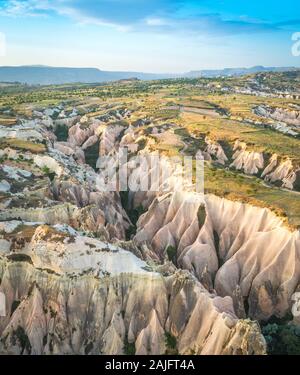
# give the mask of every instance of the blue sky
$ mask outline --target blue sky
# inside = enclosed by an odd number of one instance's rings
[[[208,68],[234,67],[259,65],[272,66],[300,66],[300,57],[294,57],[291,52],[292,44],[292,34],[300,31],[300,1],[256,0],[248,1],[232,0],[70,0],[0,0],[0,32],[6,36],[6,55],[0,57],[0,65],[19,65],[38,64],[58,66],[73,66],[96,67],[106,70],[124,70],[154,72],[180,72]]]

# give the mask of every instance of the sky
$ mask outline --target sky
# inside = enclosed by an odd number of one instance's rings
[[[248,67],[256,65],[273,66],[293,66],[300,67],[300,56],[292,55],[292,46],[297,42],[292,40],[293,33],[300,33],[300,0],[247,0],[112,0],[0,0],[0,65],[40,65],[82,67],[96,67],[103,70],[140,71],[147,72],[172,72],[176,73],[202,69],[217,69],[229,67]]]

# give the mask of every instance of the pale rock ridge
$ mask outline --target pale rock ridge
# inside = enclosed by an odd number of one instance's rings
[[[50,154],[63,170],[65,178],[63,181],[56,179],[52,185],[52,190],[55,200],[66,202],[70,202],[80,208],[75,215],[73,222],[80,224],[81,219],[85,223],[86,229],[100,233],[103,228],[104,234],[107,238],[112,238],[125,239],[125,230],[130,226],[130,221],[126,213],[122,207],[118,192],[103,192],[99,184],[99,176],[89,165],[81,165],[75,162],[73,158],[69,158],[53,149],[50,149]],[[69,176],[72,176],[71,180]]]
[[[0,170],[6,174],[8,178],[17,181],[24,181],[26,177],[27,178],[32,176],[32,173],[26,170],[12,166],[6,165],[2,165],[4,166],[0,166]]]
[[[76,146],[71,144],[67,142],[54,142],[53,147],[56,150],[68,156],[73,156],[74,160],[75,160],[79,163],[83,164],[85,163],[85,159],[84,148],[82,147]],[[85,143],[89,142],[89,139],[88,139]]]
[[[5,192],[3,193],[10,191],[11,187],[11,185],[6,180],[2,179],[0,182],[0,192]]]
[[[295,137],[299,135],[299,124],[297,125],[298,120],[294,118],[289,116],[289,109],[276,108],[276,109],[261,105],[253,108],[253,113],[259,117],[263,117],[268,120],[264,120],[264,126],[266,125],[271,128],[279,132]],[[251,119],[246,120],[257,125],[261,125],[261,121],[254,121]]]
[[[29,208],[8,208],[0,212],[0,219],[5,220],[20,219],[24,221],[44,223],[53,225],[58,223],[63,224],[69,224],[79,229],[90,232],[96,233],[107,240],[112,239],[125,239],[125,230],[129,227],[130,222],[120,203],[117,202],[118,196],[93,193],[90,193],[86,205],[77,207],[77,205],[68,203],[55,203],[47,207]],[[59,198],[62,200],[72,197],[75,202],[78,198],[81,202],[83,198],[74,196],[74,190],[65,190]]]
[[[255,107],[255,112],[259,115],[265,117],[270,118],[274,120],[286,123],[290,125],[294,125],[298,127],[300,126],[300,111],[294,109],[284,108],[272,108],[268,106],[260,106],[256,108]]]
[[[62,166],[60,166],[58,162],[53,158],[49,156],[44,156],[36,155],[34,158],[34,162],[38,167],[43,168],[47,168],[51,171],[55,173],[58,177],[61,177],[64,172],[64,170]]]
[[[137,233],[134,240],[137,244],[145,243],[163,259],[167,246],[174,246],[177,250],[177,262],[180,267],[188,269],[194,275],[210,290],[214,288],[220,296],[232,296],[237,314],[242,317],[247,315],[256,319],[267,319],[274,314],[282,317],[289,309],[291,296],[298,286],[300,279],[300,237],[299,232],[291,232],[283,225],[282,221],[267,209],[259,208],[237,202],[233,202],[211,195],[205,196],[206,215],[204,215],[201,201],[196,199],[192,202],[185,194],[171,193],[154,200],[146,213],[141,216],[137,224]],[[244,310],[244,299],[248,301],[249,311]]]
[[[212,160],[212,159],[209,153],[201,150],[198,150],[195,155],[196,160],[203,160],[211,162]]]
[[[228,161],[228,159],[222,147],[219,143],[209,139],[207,136],[205,139],[205,141],[207,145],[205,152],[217,159],[216,160],[217,162],[223,165]]]
[[[0,156],[1,158],[5,156],[10,159],[16,160],[18,157],[18,151],[9,147],[5,147],[5,148],[0,150]],[[26,160],[28,160],[28,158],[31,154],[28,155],[28,153],[24,153],[24,155],[23,155]]]
[[[108,327],[103,334],[102,340],[103,346],[100,352],[110,355],[120,355],[124,354],[123,352],[125,337],[125,327],[124,322],[121,316],[121,311],[116,311],[118,312],[114,312],[110,323]]]
[[[269,181],[274,182],[278,180],[282,180],[288,176],[292,170],[293,169],[293,165],[290,159],[287,159],[279,164],[273,171],[265,176],[266,180]]]
[[[68,156],[74,155],[75,150],[74,149],[68,142],[54,142],[53,147],[60,152],[63,153]]]
[[[230,166],[235,168],[238,170],[243,170],[247,174],[252,174],[250,175],[257,174],[264,166],[264,158],[262,153],[253,151],[247,151],[247,145],[243,142],[237,140],[234,145],[233,151],[235,151],[232,157],[234,161],[232,162]]]
[[[68,141],[71,145],[75,145],[80,146],[90,137],[93,135],[93,130],[88,127],[84,127],[83,128],[82,123],[76,123],[78,124],[72,126],[69,130],[68,132],[69,136],[68,137]]]
[[[125,168],[128,172],[128,185],[131,202],[130,201],[132,207],[142,206],[146,209],[155,197],[163,195],[167,192],[173,192],[194,191],[194,187],[183,173],[182,160],[179,158],[170,159],[156,152],[148,153],[149,152],[140,151],[138,156],[142,158],[142,163],[139,163],[139,159],[131,158],[128,163],[124,164],[120,169],[122,174],[122,168]]]
[[[12,127],[7,128],[9,127],[0,126],[0,138],[14,138],[24,140],[30,140],[37,141],[41,142],[44,138],[42,134],[38,131],[32,127],[24,126],[20,125],[16,125]]]
[[[176,337],[179,354],[265,354],[265,343],[257,323],[236,318],[245,316],[243,298],[249,298],[249,316],[265,316],[274,312],[281,314],[288,304],[287,295],[295,288],[298,273],[299,235],[291,239],[279,220],[269,217],[269,211],[253,211],[247,205],[237,206],[233,203],[210,196],[206,198],[205,207],[202,198],[196,194],[185,192],[164,195],[164,184],[156,180],[161,189],[158,194],[148,195],[144,192],[130,196],[135,206],[142,204],[146,207],[151,204],[149,211],[140,218],[135,242],[140,244],[141,254],[148,245],[162,261],[169,246],[177,248],[177,265],[187,269],[200,280],[205,287],[185,270],[168,277],[164,277],[150,267],[130,252],[96,239],[84,236],[70,227],[58,225],[51,227],[38,224],[45,223],[53,224],[64,223],[78,229],[94,232],[106,241],[125,238],[125,231],[130,223],[121,205],[118,193],[104,193],[98,189],[96,173],[90,167],[80,164],[84,162],[83,150],[96,143],[101,135],[100,148],[105,155],[115,152],[120,144],[132,147],[139,141],[132,129],[114,124],[104,126],[84,115],[70,130],[69,142],[55,142],[55,138],[44,129],[46,122],[37,127],[48,141],[48,159],[37,158],[35,164],[42,169],[46,166],[56,175],[51,183],[51,191],[42,202],[44,206],[36,208],[10,208],[0,215],[1,220],[22,219],[26,222],[6,222],[1,229],[0,245],[4,247],[0,254],[0,289],[7,295],[8,305],[7,317],[0,324],[0,352],[19,354],[123,354],[126,342],[135,343],[136,354],[163,354],[166,349],[164,333],[169,331]],[[219,144],[213,144],[208,147],[215,158],[224,165],[228,158]],[[271,269],[271,285],[283,285],[282,300],[274,302],[274,290],[270,291],[268,269]],[[130,178],[142,181],[147,177],[143,171],[132,166]],[[256,252],[256,238],[266,233],[267,238],[262,247]],[[177,190],[178,176],[173,172],[168,187]],[[281,229],[281,244],[276,243],[272,233]],[[65,120],[66,113],[60,109],[57,122]],[[273,245],[272,262],[265,252]],[[122,120],[124,113],[116,112],[113,117]],[[22,232],[20,225],[35,227]],[[249,271],[248,258],[256,268]],[[281,273],[284,258],[288,263]],[[278,246],[283,249],[277,258]],[[253,290],[250,279],[259,291]],[[228,217],[234,219],[228,224]],[[216,295],[214,288],[222,297]],[[69,153],[72,146],[74,153]]]
[[[165,341],[165,332],[159,320],[155,308],[150,313],[149,324],[144,328],[143,328],[137,337],[136,344],[138,350],[136,354],[143,355],[158,355],[165,352],[166,348]]]
[[[290,158],[285,159],[287,160],[281,161],[278,165],[278,158],[276,154],[274,154],[271,159],[269,164],[264,171],[262,175],[265,179],[267,181],[271,182],[282,181],[282,187],[285,187],[289,189],[294,189],[294,185],[298,178],[299,178],[299,174],[300,168],[295,168]]]
[[[134,343],[137,354],[148,353],[164,354],[165,348],[163,333],[169,328],[176,337],[178,350],[182,354],[193,352],[200,354],[226,354],[230,352],[240,354],[265,354],[265,342],[256,324],[245,321],[239,321],[234,314],[230,297],[222,298],[209,293],[196,281],[187,274],[180,272],[168,278],[164,278],[160,275],[145,271],[143,275],[126,272],[116,276],[96,278],[90,275],[66,277],[35,268],[27,262],[7,261],[3,258],[0,262],[1,291],[5,291],[7,306],[7,316],[0,321],[0,333],[1,337],[0,352],[16,354],[123,354],[126,335],[129,342]],[[186,338],[193,333],[189,346]],[[247,340],[247,345],[240,346],[241,340]],[[249,332],[246,337],[242,334],[245,330]],[[182,299],[186,304],[176,303]]]
[[[68,127],[68,138],[66,142],[62,141],[58,141],[54,142],[53,147],[57,150],[69,156],[73,156],[76,161],[83,164],[85,163],[85,155],[84,151],[95,144],[99,141],[99,135],[101,132],[102,121],[93,118],[89,118],[85,115],[81,117],[77,116],[70,119],[73,120],[69,123],[59,121],[54,125],[63,125]]]
[[[294,185],[299,178],[300,176],[300,168],[297,169],[292,171],[287,177],[283,178],[283,182],[282,187],[292,190],[294,189]]]
[[[101,136],[99,152],[100,152],[100,156],[103,156],[109,154],[115,150],[117,149],[118,141],[118,139],[123,131],[126,129],[124,126],[116,125],[109,125],[103,129]]]
[[[133,126],[129,126],[127,130],[125,131],[123,136],[120,142],[120,147],[127,147],[128,151],[131,152],[137,152],[139,147],[137,143],[136,142],[138,139],[137,135],[135,134]]]
[[[83,151],[97,143],[99,138],[98,137],[95,133],[94,135],[90,136],[83,144],[81,147],[81,148]]]
[[[24,208],[18,204],[16,208],[8,199],[8,207],[0,212],[0,216],[2,220],[19,218],[26,221],[43,222],[50,224],[63,223],[74,225],[77,228],[96,233],[107,240],[115,238],[120,239],[125,239],[125,231],[130,226],[130,221],[126,213],[122,207],[118,193],[105,193],[98,188],[97,180],[99,176],[90,166],[81,164],[75,161],[73,157],[52,148],[49,142],[48,149],[48,155],[34,155],[26,153],[24,158],[33,160],[34,164],[43,171],[52,173],[55,175],[52,183],[44,188],[45,190],[37,194],[42,195],[39,207]],[[14,178],[22,181],[31,176],[31,173],[22,169],[5,165],[1,168],[9,174],[10,178]],[[24,191],[24,204],[29,198],[29,193]],[[8,189],[8,185],[2,181],[3,189]],[[6,149],[9,155],[11,154],[10,150]]]
[[[12,208],[0,213],[1,217],[14,218],[18,215],[22,220],[44,222],[49,224],[62,223],[74,224],[78,228],[98,233],[109,239],[115,238],[124,239],[126,229],[130,226],[130,221],[122,207],[118,193],[104,193],[98,186],[98,175],[90,166],[83,164],[85,159],[84,150],[98,141],[98,135],[93,133],[98,132],[101,122],[96,119],[88,119],[87,116],[82,116],[79,122],[69,129],[69,142],[55,142],[55,137],[53,133],[47,131],[44,124],[41,124],[41,119],[26,121],[17,128],[33,130],[39,134],[37,140],[47,139],[48,155],[30,155],[35,165],[44,171],[54,173],[55,177],[51,187],[53,197],[49,196],[47,203],[48,207],[44,207],[25,209],[21,208]],[[4,166],[3,168],[9,169],[9,175],[19,179],[30,177],[27,172],[20,169]],[[58,204],[49,200],[53,198],[57,201],[69,202],[73,204]],[[9,186],[3,182],[1,186],[7,190]],[[16,136],[24,134],[18,130]],[[54,142],[54,148],[51,147]]]
[[[69,128],[70,128],[74,125],[80,120],[80,116],[77,115],[75,116],[63,118],[58,118],[52,121],[53,127],[55,128],[58,126],[66,126]]]
[[[269,164],[266,166],[261,175],[262,178],[269,174],[277,167],[278,163],[278,156],[276,153],[272,155],[269,161]]]

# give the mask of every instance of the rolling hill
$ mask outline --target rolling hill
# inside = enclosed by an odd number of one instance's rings
[[[117,71],[105,71],[95,68],[81,68],[59,67],[53,67],[36,65],[34,66],[4,66],[0,67],[0,82],[16,82],[35,85],[38,84],[42,85],[70,83],[96,83],[114,81],[122,79],[137,78],[141,80],[150,80],[172,78],[194,78],[199,77],[236,76],[253,73],[271,71],[285,71],[298,69],[293,67],[268,67],[258,66],[250,68],[229,68],[218,70],[203,70],[195,71],[179,74],[175,74],[169,73],[161,74],[137,72]]]

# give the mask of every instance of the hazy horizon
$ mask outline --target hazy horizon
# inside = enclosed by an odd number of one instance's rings
[[[278,65],[270,66],[266,66],[259,64],[248,66],[226,66],[218,68],[213,67],[209,68],[205,68],[199,67],[199,69],[193,69],[182,71],[177,72],[169,71],[155,72],[151,71],[147,71],[140,69],[134,71],[132,70],[127,70],[123,69],[117,70],[125,73],[128,72],[128,73],[132,72],[147,73],[152,74],[150,73],[159,74],[181,74],[188,73],[194,71],[210,70],[214,71],[215,70],[238,69],[249,69],[257,67],[268,68],[283,68],[300,69],[300,67],[294,66],[276,66]],[[7,68],[5,67],[14,68],[24,68],[28,67],[45,68],[55,68],[78,69],[97,69],[101,71],[116,72],[116,70],[106,69],[102,69],[102,67],[92,66],[94,65],[88,66],[79,66],[47,65],[40,64],[36,64],[22,65],[0,65],[0,68]]]

